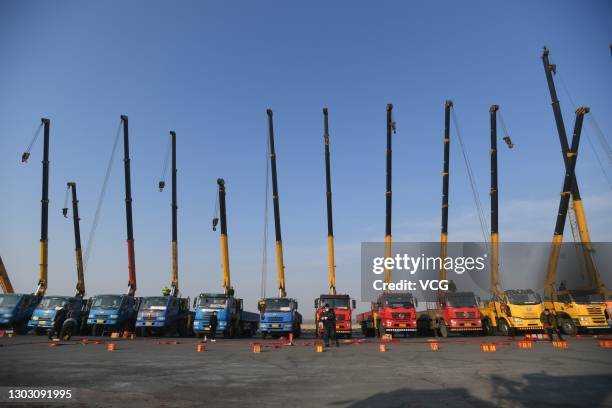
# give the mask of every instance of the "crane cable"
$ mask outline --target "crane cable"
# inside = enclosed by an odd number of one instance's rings
[[[160,177],[159,186],[160,191],[162,191],[165,186],[165,181],[168,167],[171,149],[171,138],[168,138],[166,149],[166,152],[164,158],[164,163]]]
[[[103,184],[98,200],[92,225],[87,241],[84,259],[84,269],[86,272],[89,259],[91,254],[91,250],[99,220],[101,210],[105,196],[106,190],[110,176],[115,157],[122,125],[123,121],[120,120],[113,145],[112,151],[108,163]]]
[[[482,203],[480,199],[480,195],[477,188],[474,175],[471,166],[468,154],[459,127],[455,112],[455,107],[451,110],[453,122],[461,147],[463,156],[467,171],[472,193],[474,200],[485,244],[488,251],[488,243],[489,241],[487,232],[489,230],[485,215],[482,207]]]
[[[28,159],[32,148],[39,136],[43,127],[43,123],[41,121],[41,123],[36,130],[30,142],[25,151],[22,155],[22,162],[27,162]]]
[[[270,154],[270,148],[269,141],[266,137],[266,144],[265,171],[265,186],[264,209],[264,220],[262,254],[261,286],[261,299],[266,298],[266,287],[267,279],[268,259],[267,261],[268,251],[267,247],[268,241],[269,196],[269,190],[270,168],[268,163],[268,159]]]

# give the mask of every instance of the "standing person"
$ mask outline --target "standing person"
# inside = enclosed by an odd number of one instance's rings
[[[210,327],[210,332],[211,342],[216,342],[216,331],[218,323],[217,312],[213,311],[210,317],[209,325]]]
[[[330,340],[334,341],[337,348],[340,345],[336,336],[336,318],[334,310],[330,308],[329,304],[325,304],[324,308],[322,312],[321,319],[323,323],[325,331],[324,332],[324,338],[325,346],[328,347],[330,346]]]
[[[54,319],[53,328],[49,330],[48,338],[51,339],[57,334],[58,338],[60,336],[62,327],[64,322],[66,318],[67,313],[66,306],[61,306],[56,312]]]
[[[553,340],[553,334],[555,332],[561,342],[563,339],[560,332],[557,326],[556,316],[552,314],[550,310],[546,308],[541,318],[541,320],[549,338],[549,341],[552,342]]]

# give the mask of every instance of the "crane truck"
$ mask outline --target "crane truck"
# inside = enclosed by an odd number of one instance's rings
[[[387,334],[416,334],[416,308],[418,302],[411,293],[399,292],[385,292],[380,293],[376,301],[371,303],[371,310],[357,315],[356,319],[361,328],[362,333],[368,337]],[[386,136],[387,140],[386,161],[386,193],[385,246],[385,257],[390,258],[392,254],[391,220],[392,200],[392,135],[397,130],[392,114],[393,104],[388,104],[386,108]],[[384,275],[384,283],[389,284],[391,280],[391,270],[385,268]]]
[[[351,300],[349,294],[337,294],[336,290],[333,224],[332,209],[331,175],[330,164],[329,134],[328,119],[328,108],[323,108],[324,122],[324,138],[325,160],[326,188],[326,197],[327,215],[328,233],[327,237],[328,247],[329,294],[322,294],[314,300],[316,329],[317,337],[321,336],[324,332],[324,326],[320,322],[320,317],[326,304],[334,310],[336,318],[336,334],[351,337],[352,333],[352,309],[355,309],[356,303],[354,299]]]
[[[180,296],[178,276],[178,253],[177,230],[177,176],[176,153],[176,132],[170,130],[172,165],[172,196],[171,200],[172,226],[172,280],[169,292],[164,291],[163,296],[143,297],[137,315],[136,328],[140,335],[145,336],[154,333],[162,333],[173,337],[177,332],[182,337],[189,335],[192,321],[192,313],[190,309],[190,299]],[[160,192],[164,190],[165,182],[160,180],[159,185]]]
[[[245,311],[243,307],[243,299],[235,297],[234,289],[231,284],[229,258],[227,227],[225,181],[221,178],[217,179],[218,189],[219,218],[213,218],[213,229],[215,231],[220,217],[220,232],[221,254],[224,293],[201,293],[194,302],[195,316],[193,324],[193,330],[198,338],[210,332],[209,318],[213,313],[217,313],[218,329],[225,337],[246,336],[250,337],[257,333],[259,317],[257,313]]]
[[[48,240],[48,208],[49,198],[48,194],[49,178],[49,154],[50,120],[46,118],[41,118],[41,124],[27,150],[23,154],[21,159],[24,164],[30,158],[30,150],[40,131],[43,127],[43,146],[42,179],[41,217],[40,262],[39,279],[36,291],[32,294],[15,294],[2,263],[2,284],[5,294],[0,295],[0,328],[11,329],[18,334],[26,334],[28,330],[28,323],[35,309],[45,294],[47,288]]]
[[[491,298],[483,302],[480,308],[483,330],[488,334],[493,334],[494,330],[505,336],[513,335],[518,331],[537,331],[543,328],[540,319],[544,309],[541,297],[531,289],[518,289],[502,290],[500,286],[499,263],[498,200],[498,172],[497,149],[497,117],[498,105],[492,105],[490,109],[491,143],[491,187],[490,191],[491,207],[491,225],[490,288]]]
[[[287,297],[285,286],[285,277],[281,231],[278,188],[277,177],[276,158],[274,142],[273,113],[271,109],[267,109],[268,121],[270,163],[273,193],[273,202],[275,229],[276,247],[277,274],[278,278],[278,297],[274,297],[261,299],[258,303],[258,309],[260,313],[260,324],[259,328],[263,338],[269,335],[277,335],[292,333],[294,337],[299,337],[301,332],[302,316],[298,311],[298,301]]]
[[[45,296],[34,311],[28,325],[29,328],[34,330],[38,334],[43,334],[53,328],[57,310],[68,307],[74,312],[72,316],[76,322],[75,326],[76,334],[84,332],[86,319],[89,311],[90,302],[84,298],[85,292],[84,274],[82,253],[80,231],[80,222],[78,208],[77,190],[75,182],[67,182],[67,195],[70,189],[72,193],[73,224],[75,243],[75,252],[77,276],[76,292],[74,296]],[[68,217],[68,207],[62,209],[64,217]]]
[[[427,310],[418,313],[417,324],[419,328],[438,333],[443,337],[447,337],[452,333],[466,334],[473,333],[482,333],[482,327],[476,294],[468,291],[458,292],[454,289],[446,291],[439,291],[435,302],[427,302]],[[450,112],[453,107],[453,102],[448,99],[445,103],[444,126],[444,159],[442,175],[443,181],[442,191],[440,253],[440,258],[445,259],[448,254],[448,221],[449,199],[450,129]],[[447,272],[442,261],[440,271],[440,282],[448,280]]]
[[[127,234],[128,276],[128,289],[126,294],[101,294],[92,298],[90,311],[86,323],[91,326],[92,335],[102,335],[107,332],[113,332],[134,329],[140,299],[135,296],[136,290],[136,274],[132,211],[131,179],[129,145],[129,124],[127,115],[121,115],[121,123],[123,130],[124,164],[125,199]]]
[[[544,288],[545,307],[551,310],[556,314],[559,326],[565,334],[574,335],[579,331],[608,329],[610,318],[612,314],[612,294],[603,282],[592,257],[592,248],[588,226],[576,176],[574,171],[571,177],[569,189],[565,189],[561,199],[568,202],[559,204],[567,207],[563,215],[559,212],[553,240]],[[590,281],[588,286],[584,287],[571,289],[561,286],[560,291],[556,286],[557,261],[563,236],[563,230],[568,210],[575,212],[584,260],[585,268]],[[556,65],[550,63],[548,49],[544,48],[542,59],[552,104],[553,112],[566,169],[566,180],[571,166],[575,166],[576,157],[570,154],[567,136],[559,101],[557,95],[553,76],[556,72]],[[580,107],[576,112],[576,123],[573,135],[579,138],[584,114],[589,112],[588,107]]]

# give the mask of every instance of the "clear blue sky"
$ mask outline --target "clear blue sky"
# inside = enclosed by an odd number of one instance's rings
[[[33,291],[37,280],[40,209],[40,139],[27,166],[19,158],[43,115],[52,119],[51,152],[49,292],[55,294],[73,293],[75,276],[72,225],[61,217],[66,180],[75,180],[79,187],[83,236],[86,241],[120,114],[130,116],[137,273],[140,295],[153,295],[170,282],[170,195],[156,190],[169,130],[177,130],[179,170],[179,241],[181,286],[185,295],[221,289],[219,238],[210,228],[218,176],[227,179],[231,275],[238,293],[253,310],[260,291],[267,125],[265,110],[270,106],[275,111],[280,197],[288,294],[298,298],[306,315],[310,318],[313,298],[327,288],[325,199],[321,107],[330,108],[332,167],[339,290],[359,295],[359,243],[384,238],[385,103],[394,103],[398,131],[394,139],[394,236],[396,240],[438,240],[444,99],[452,98],[488,215],[488,107],[499,103],[517,148],[500,150],[501,237],[513,241],[548,241],[552,235],[563,167],[540,56],[543,45],[547,45],[576,104],[588,104],[603,131],[612,133],[612,61],[608,47],[612,39],[612,5],[609,1],[433,2],[309,2],[299,6],[287,2],[31,1],[0,2],[0,213],[0,251],[17,291]],[[122,167],[116,160],[86,278],[88,294],[125,292],[127,282]],[[586,139],[577,168],[594,241],[612,240],[612,195]],[[450,239],[477,240],[482,238],[456,136],[451,151]],[[573,125],[573,108],[558,81],[567,128]],[[275,293],[274,257],[270,251],[268,293]],[[589,120],[584,123],[596,148],[598,142]],[[609,160],[604,162],[605,170],[612,176]]]

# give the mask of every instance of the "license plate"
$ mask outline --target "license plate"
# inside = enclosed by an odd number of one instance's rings
[[[104,323],[104,320],[96,320],[96,323]]]
[[[465,323],[465,326],[468,327],[472,326],[472,323]]]
[[[401,328],[405,328],[406,326],[406,324],[399,324],[400,329]]]
[[[272,324],[272,328],[279,328],[282,326],[279,324]]]
[[[151,326],[154,324],[151,322],[145,322],[145,326]]]

